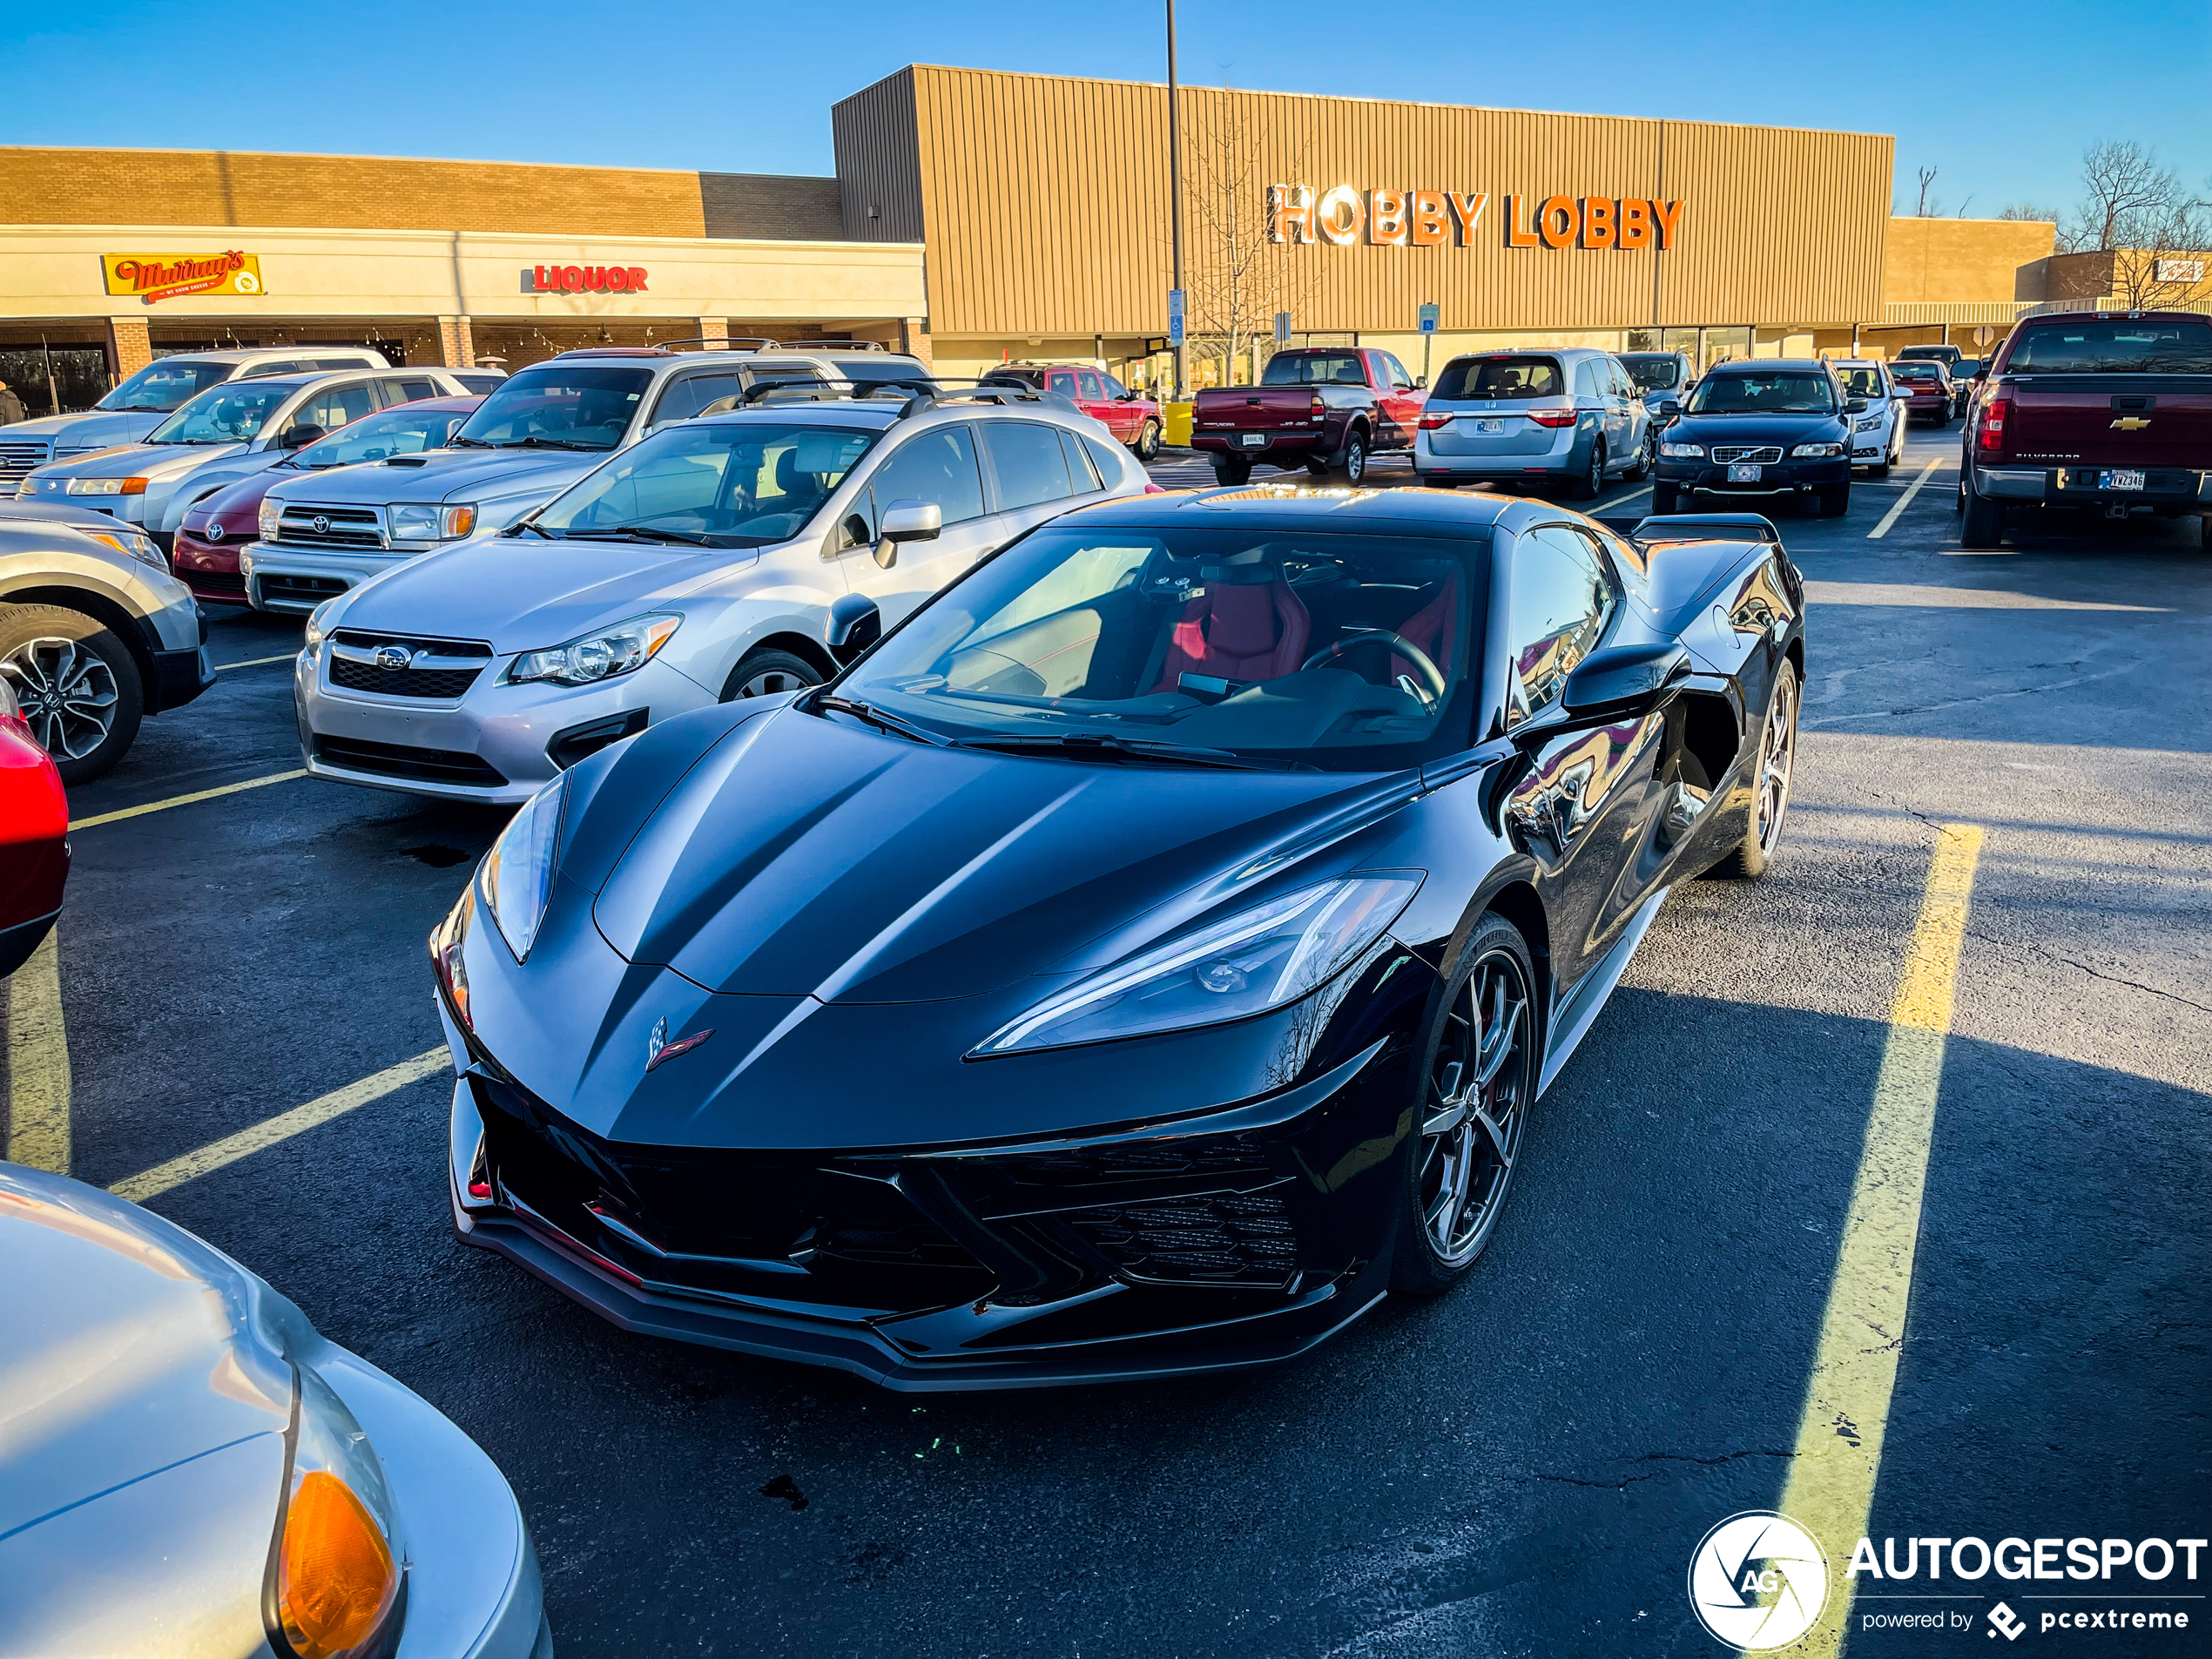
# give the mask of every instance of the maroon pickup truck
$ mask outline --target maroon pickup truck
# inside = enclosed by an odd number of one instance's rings
[[[1361,482],[1370,456],[1379,450],[1411,448],[1426,393],[1390,353],[1370,348],[1316,347],[1278,351],[1268,362],[1259,386],[1201,389],[1193,401],[1191,447],[1211,455],[1217,480],[1225,484],[1244,483],[1257,462],[1285,469],[1301,466],[1316,476],[1339,468],[1352,483]]]
[[[2212,318],[2195,313],[2141,311],[2049,314],[2020,319],[1990,364],[1967,420],[1958,501],[1964,546],[1997,547],[2013,508],[2084,509],[2116,520],[2134,514],[2198,517],[2200,543],[2212,551]]]

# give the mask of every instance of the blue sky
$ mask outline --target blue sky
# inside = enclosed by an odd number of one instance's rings
[[[828,105],[909,61],[1123,78],[1163,79],[1159,0],[968,0],[968,3],[711,4],[675,0],[559,6],[461,1],[399,10],[253,0],[112,0],[100,6],[18,8],[37,30],[10,49],[0,142],[388,154],[824,174],[833,171]],[[1978,3],[1746,5],[1719,0],[1499,6],[1426,3],[1386,8],[1293,0],[1180,0],[1181,62],[1186,80],[1282,91],[1845,129],[1896,134],[1900,206],[1910,211],[1917,167],[1934,165],[1942,211],[1986,216],[2011,201],[2071,202],[2080,150],[2096,138],[2137,138],[2200,185],[2212,176],[2212,126],[2203,118],[2212,73],[2212,3],[2144,0],[2140,4]]]

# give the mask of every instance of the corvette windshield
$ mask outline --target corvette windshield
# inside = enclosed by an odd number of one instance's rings
[[[192,400],[154,430],[145,441],[150,443],[215,444],[244,442],[253,438],[270,417],[299,389],[297,384],[274,384],[260,381],[238,381],[218,387]]]
[[[662,540],[719,548],[751,548],[785,541],[799,535],[879,434],[872,430],[753,416],[674,423],[594,470],[550,505],[534,522],[534,529],[549,536],[583,540]]]
[[[1468,671],[1469,644],[1480,638],[1487,533],[1445,539],[1393,535],[1307,534],[1279,528],[1144,530],[1068,527],[1040,530],[938,596],[835,687],[835,697],[921,738],[1115,764],[1248,764],[1360,772],[1395,770],[1470,744],[1476,682]]]
[[[1711,374],[1699,384],[1686,408],[1690,415],[1775,414],[1835,414],[1838,408],[1826,375],[1803,370]]]

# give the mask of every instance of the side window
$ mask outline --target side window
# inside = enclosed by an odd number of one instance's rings
[[[1600,395],[1591,360],[1584,359],[1576,363],[1575,375],[1575,387],[1578,396],[1595,396]]]
[[[664,387],[648,423],[648,427],[657,427],[669,421],[691,418],[698,414],[707,400],[705,392],[705,382],[711,378],[726,378],[735,381],[737,376],[712,377],[695,375],[671,379]]]
[[[314,394],[292,417],[293,425],[307,424],[319,427],[327,432],[333,431],[371,412],[376,406],[372,382],[357,381],[336,385]]]
[[[985,423],[985,442],[996,485],[997,509],[1013,510],[1067,497],[1073,490],[1056,428],[1028,421],[999,421]]]
[[[1402,364],[1393,354],[1381,354],[1382,361],[1386,369],[1391,385],[1397,389],[1412,389],[1413,379]]]
[[[878,517],[895,500],[917,500],[939,505],[946,527],[981,517],[985,509],[978,459],[971,427],[958,423],[921,433],[893,450],[879,465],[869,480],[873,509]]]
[[[1045,390],[1072,399],[1078,395],[1076,376],[1071,370],[1054,370],[1045,375]]]
[[[1112,489],[1123,481],[1125,452],[1102,440],[1087,435],[1081,440],[1089,452],[1103,488]]]
[[[1578,525],[1575,531],[1598,547],[1608,558],[1601,563],[1609,563],[1615,586],[1625,587],[1641,599],[1649,596],[1648,555],[1634,543],[1596,524]]]
[[[1101,377],[1096,371],[1082,370],[1077,374],[1080,398],[1088,401],[1103,401],[1106,395]]]
[[[344,356],[314,359],[309,366],[317,370],[338,370],[354,369],[368,366],[360,356]]]
[[[1115,400],[1120,400],[1127,396],[1128,388],[1115,377],[1109,374],[1103,374],[1102,380],[1107,396]]]
[[[1590,543],[1566,526],[1544,526],[1514,538],[1507,631],[1513,657],[1507,718],[1510,725],[1543,710],[1558,698],[1566,680],[1599,639],[1615,601]]]
[[[308,366],[300,361],[271,361],[250,366],[240,371],[237,377],[240,379],[265,377],[276,374],[304,372]],[[347,361],[335,366],[341,368],[349,368],[357,366]]]
[[[1060,431],[1061,442],[1075,494],[1093,493],[1103,486],[1081,438],[1076,434],[1063,429]]]
[[[410,377],[395,381],[388,381],[382,383],[387,406],[396,405],[442,395],[442,389],[433,381],[426,378]]]

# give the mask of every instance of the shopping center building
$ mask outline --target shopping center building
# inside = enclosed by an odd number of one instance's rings
[[[1165,86],[914,65],[849,96],[830,111],[837,172],[826,178],[229,152],[0,149],[0,374],[43,408],[46,375],[75,407],[158,352],[234,344],[373,342],[401,361],[529,363],[573,346],[732,338],[869,338],[965,374],[1010,359],[1096,358],[1133,381],[1163,381],[1174,261]],[[2044,296],[2054,233],[2048,224],[1892,218],[1893,140],[1874,135],[1184,87],[1177,100],[1186,315],[1194,382],[1245,377],[1278,339],[1375,343],[1414,365],[1474,347],[1538,341],[1728,356],[1875,349],[2002,329]]]

